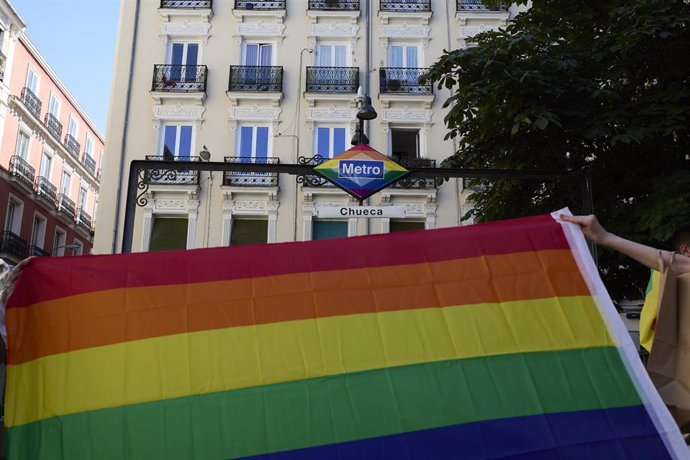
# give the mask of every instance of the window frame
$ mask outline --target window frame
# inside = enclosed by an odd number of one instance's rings
[[[32,228],[30,241],[29,245],[35,246],[41,249],[45,249],[45,242],[47,230],[47,218],[38,212],[34,212],[34,217],[32,223]],[[39,223],[38,233],[36,224],[37,220]]]
[[[50,255],[57,256],[64,256],[65,248],[64,246],[67,244],[67,231],[56,225],[53,237],[53,247]]]
[[[3,229],[5,231],[9,231],[19,236],[21,233],[24,205],[23,201],[10,193],[6,208],[5,220]],[[10,207],[13,206],[14,210],[10,214]]]
[[[252,144],[250,148],[250,154],[247,158],[257,159],[258,158],[267,158],[272,156],[273,141],[271,124],[264,124],[242,123],[237,127],[236,148],[237,156],[244,158],[245,157],[242,153],[243,149],[243,136],[244,130],[248,128],[252,130]],[[266,156],[257,156],[258,134],[258,130],[265,127],[266,131]]]
[[[55,118],[59,120],[60,116],[62,102],[55,94],[55,93],[51,91],[49,99],[48,109],[48,113],[52,114]],[[57,110],[53,111],[53,107],[57,107]]]
[[[318,123],[314,125],[313,144],[313,149],[314,155],[320,155],[324,158],[331,158],[347,150],[349,145],[349,140],[351,136],[349,124]],[[319,138],[319,129],[329,129],[329,156],[327,157],[321,154],[319,149],[320,145]],[[344,150],[336,152],[334,129],[344,129]]]
[[[16,145],[15,146],[15,155],[21,158],[26,161],[28,161],[30,150],[31,136],[25,132],[21,129],[18,130]],[[24,152],[20,154],[20,147],[22,144],[24,147]],[[26,139],[25,143],[20,142],[23,136]]]
[[[38,97],[40,89],[41,77],[39,73],[29,64],[27,69],[27,73],[25,81],[25,86],[33,93]],[[33,88],[29,81],[35,82],[35,86]],[[33,75],[34,78],[29,78]]]
[[[196,138],[196,130],[193,124],[177,123],[162,123],[160,130],[160,145],[158,150],[160,156],[165,156],[166,138],[166,130],[173,127],[176,129],[175,134],[175,149],[172,153],[174,158],[191,158],[193,155]],[[190,128],[189,156],[180,156],[179,154],[181,145],[179,144],[182,137],[182,128]]]

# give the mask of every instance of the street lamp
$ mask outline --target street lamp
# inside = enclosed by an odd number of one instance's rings
[[[69,244],[65,245],[62,245],[58,246],[52,250],[51,255],[51,256],[55,255],[56,251],[60,249],[70,249],[74,250],[80,248],[80,245],[76,244]]]
[[[358,110],[356,116],[359,122],[354,135],[350,142],[353,145],[363,144],[368,145],[369,141],[364,132],[364,121],[367,120],[367,121],[375,119],[377,117],[377,113],[372,105],[372,101],[370,97],[363,94],[361,85],[358,90],[358,94],[355,100],[358,106]]]

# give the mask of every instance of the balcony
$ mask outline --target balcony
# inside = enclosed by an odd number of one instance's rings
[[[80,145],[72,135],[68,134],[65,137],[64,144],[69,153],[73,155],[79,161],[80,149]]]
[[[149,183],[153,185],[199,185],[199,171],[185,170],[163,170],[153,170],[149,172]],[[145,160],[153,160],[160,161],[169,160],[183,162],[196,162],[200,161],[200,156],[178,157],[170,157],[166,155],[147,155]]]
[[[82,163],[86,169],[90,172],[92,176],[95,176],[96,168],[96,163],[94,158],[89,154],[85,152],[82,156]]]
[[[51,254],[43,249],[36,245],[32,245],[28,246],[28,255],[31,256],[43,257],[47,256],[51,256]]]
[[[458,11],[476,11],[480,12],[493,11],[498,11],[502,12],[507,10],[505,5],[494,7],[490,7],[485,5],[482,0],[457,0],[456,6]]]
[[[61,139],[63,126],[59,121],[54,115],[50,113],[46,113],[44,120],[44,123],[48,131],[57,139]]]
[[[431,0],[380,0],[380,11],[389,12],[431,12]]]
[[[278,187],[278,173],[237,172],[229,171],[224,173],[223,180],[223,186],[261,187]],[[257,164],[279,164],[279,157],[253,158],[249,157],[225,157],[224,161],[228,163]]]
[[[76,213],[76,207],[75,203],[64,194],[58,195],[57,204],[58,211],[62,213],[74,221]]]
[[[166,8],[175,9],[212,9],[212,0],[160,0],[160,8],[162,9]]]
[[[0,81],[4,81],[4,76],[6,61],[6,57],[1,51],[0,54]]]
[[[75,218],[75,222],[77,225],[88,233],[90,233],[92,228],[92,219],[90,215],[81,209],[77,213]]]
[[[57,198],[57,190],[56,186],[51,183],[46,177],[41,176],[37,177],[34,189],[36,194],[38,198],[42,198],[47,202],[55,205]]]
[[[21,238],[16,234],[10,231],[3,231],[0,240],[0,253],[8,255],[19,260],[21,260],[27,257],[28,248],[27,241]]]
[[[282,66],[230,66],[228,91],[233,92],[282,92],[283,69]]]
[[[198,92],[206,93],[207,71],[207,66],[203,65],[154,65],[152,88],[153,92],[187,93]]]
[[[29,189],[33,189],[35,170],[27,161],[16,155],[10,156],[9,168],[10,176],[19,182]]]
[[[26,107],[36,118],[40,120],[40,116],[42,105],[42,103],[36,95],[28,88],[24,87],[21,92],[20,98],[23,103]]]
[[[307,67],[306,88],[306,92],[323,93],[356,93],[359,85],[359,69],[356,67]]]
[[[436,189],[437,187],[435,178],[425,178],[405,177],[392,184],[390,188],[401,189],[427,190]],[[394,157],[393,159],[405,168],[436,168],[436,160],[414,158],[410,159],[407,155],[402,157]]]
[[[429,71],[425,68],[399,68],[387,67],[379,69],[380,85],[380,92],[383,94],[433,94],[433,88],[431,83],[423,84],[419,83],[419,78]]]
[[[308,0],[308,10],[313,11],[358,11],[360,8],[359,4],[359,0]]]
[[[237,10],[285,10],[285,6],[286,4],[285,0],[266,1],[264,0],[235,0],[235,4],[234,8]]]

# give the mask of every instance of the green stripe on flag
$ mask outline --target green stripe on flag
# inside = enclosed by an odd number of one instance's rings
[[[639,405],[640,401],[615,347],[507,355],[428,363],[376,370],[135,405],[70,415],[15,427],[8,430],[9,458],[80,459],[107,458],[230,458],[366,438],[461,423],[545,413],[564,412]]]

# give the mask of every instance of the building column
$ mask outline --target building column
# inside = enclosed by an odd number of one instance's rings
[[[196,235],[196,229],[198,217],[198,210],[199,200],[188,200],[187,203],[188,220],[187,241],[186,249],[193,249],[196,247],[196,243],[195,239]]]
[[[146,253],[149,249],[153,222],[153,213],[151,208],[145,208],[143,215],[142,237],[141,246],[141,251]]]
[[[268,220],[267,227],[267,243],[275,243],[277,239],[277,218],[278,212],[279,202],[275,200],[267,201]]]

